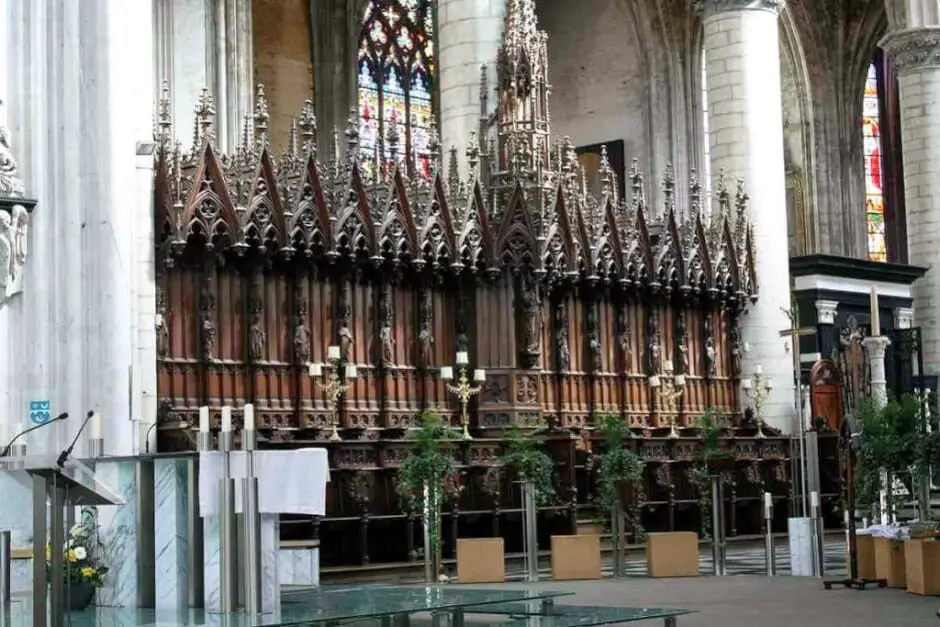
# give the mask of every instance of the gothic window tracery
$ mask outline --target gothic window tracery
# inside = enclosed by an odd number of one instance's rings
[[[429,136],[433,118],[432,92],[435,69],[434,43],[434,20],[431,0],[371,0],[366,10],[360,36],[358,58],[358,109],[360,125],[360,154],[363,171],[372,179],[379,169],[388,173],[396,162],[405,161],[409,174],[430,178]]]
[[[865,198],[868,256],[873,261],[887,261],[887,240],[886,233],[883,152],[881,126],[879,78],[874,61],[869,67],[864,90],[862,126],[864,163]]]

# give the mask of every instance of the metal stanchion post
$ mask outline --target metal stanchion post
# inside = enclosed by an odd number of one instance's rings
[[[775,550],[773,532],[773,508],[772,495],[768,492],[764,492],[764,508],[765,530],[765,548],[766,576],[775,576]]]
[[[189,577],[188,604],[190,608],[201,609],[205,607],[204,550],[204,525],[200,510],[199,478],[200,466],[200,459],[187,459],[187,509],[188,535],[187,558]],[[212,451],[212,439],[208,423],[208,408],[206,408],[205,429],[201,423],[197,437],[197,448],[200,453]]]
[[[524,538],[527,569],[527,582],[539,582],[539,571],[537,533],[537,512],[534,485],[526,481],[523,485],[523,506]]]
[[[713,574],[717,576],[726,576],[725,553],[724,522],[724,516],[721,479],[720,474],[711,476],[712,498],[712,543],[713,565]]]
[[[819,493],[815,491],[810,493],[810,510],[811,532],[813,551],[814,576],[819,577],[824,576],[824,569],[820,528],[819,513]]]
[[[253,405],[246,404],[244,410],[244,428],[242,434],[242,442],[246,457],[246,472],[242,484],[242,503],[244,520],[246,565],[244,582],[246,611],[251,615],[259,615],[262,611],[261,584],[261,555],[259,498],[258,481],[254,471],[254,454],[257,444],[257,433],[255,429]]]
[[[231,407],[222,407],[222,430],[219,437],[219,445],[222,458],[222,474],[219,491],[220,505],[219,509],[220,549],[220,608],[223,613],[235,612],[238,593],[236,579],[235,488],[231,473],[231,464],[230,455],[233,444],[233,434],[231,428]]]
[[[11,599],[11,534],[10,530],[0,531],[0,613],[10,607]]]

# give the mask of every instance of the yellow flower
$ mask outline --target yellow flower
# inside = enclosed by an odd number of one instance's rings
[[[76,561],[76,555],[74,550],[69,550],[66,555],[66,557],[67,561],[72,562]]]
[[[85,567],[81,569],[81,575],[84,577],[89,579],[93,577],[95,574],[94,568],[90,567]]]

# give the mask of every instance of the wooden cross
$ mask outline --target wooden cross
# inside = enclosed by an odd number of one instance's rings
[[[793,365],[794,373],[799,373],[800,369],[800,356],[799,337],[816,334],[817,331],[815,327],[799,327],[799,307],[794,300],[790,310],[783,310],[790,320],[790,328],[779,331],[779,337],[791,337],[791,348],[793,355]],[[797,384],[799,387],[799,378],[797,375]]]

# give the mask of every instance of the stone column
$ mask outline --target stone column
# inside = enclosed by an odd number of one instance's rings
[[[866,337],[862,342],[869,360],[870,374],[870,394],[877,408],[881,409],[885,407],[888,401],[885,362],[886,349],[891,343],[887,337],[880,336],[876,337]],[[878,510],[881,524],[892,522],[887,489],[882,488],[879,492],[879,505]],[[886,471],[881,470],[882,485],[888,486],[893,479]]]
[[[152,1],[99,0],[77,3],[48,0],[13,0],[4,41],[10,42],[9,115],[13,144],[19,148],[21,173],[29,190],[44,209],[33,215],[23,293],[8,303],[2,324],[13,331],[15,340],[6,357],[14,362],[9,407],[25,423],[28,400],[51,400],[53,414],[67,410],[72,417],[58,434],[52,429],[36,431],[30,443],[34,451],[56,452],[76,432],[86,411],[102,412],[107,454],[131,454],[135,447],[131,408],[135,363],[148,360],[146,355],[134,355],[134,347],[155,339],[152,317],[143,329],[137,329],[135,295],[152,294],[153,271],[139,268],[141,240],[152,250],[153,222],[150,204],[151,175],[146,167],[141,174],[137,156],[151,144],[154,99],[153,8]],[[84,437],[74,453],[85,454]],[[133,419],[153,418],[138,413]]]
[[[898,76],[900,91],[901,127],[909,258],[911,264],[931,268],[927,275],[914,284],[914,306],[915,324],[921,328],[923,362],[926,375],[940,375],[940,326],[937,305],[940,301],[940,249],[937,245],[937,233],[940,226],[940,91],[940,26],[937,21],[937,1],[914,0],[907,3],[907,28],[890,33],[881,42]],[[916,11],[916,5],[932,5],[933,12],[926,6]]]
[[[762,364],[765,374],[774,378],[774,391],[763,407],[763,420],[770,425],[790,432],[794,426],[794,406],[797,401],[794,386],[793,357],[786,351],[792,340],[780,337],[779,331],[789,328],[790,291],[789,281],[780,279],[788,275],[788,249],[778,26],[778,16],[783,0],[704,0],[704,52],[706,64],[711,170],[713,177],[723,170],[731,180],[741,178],[750,197],[750,217],[754,231],[759,299],[742,319],[742,339],[750,344],[750,350],[745,357],[744,371],[748,375],[756,364]]]
[[[438,46],[440,58],[440,103],[442,147],[448,152],[452,146],[457,148],[459,172],[463,178],[468,174],[464,153],[470,133],[479,130],[481,114],[481,66],[487,65],[488,89],[486,115],[493,113],[497,103],[493,90],[496,84],[496,62],[497,52],[502,40],[503,24],[506,3],[513,0],[440,0],[438,7]]]

